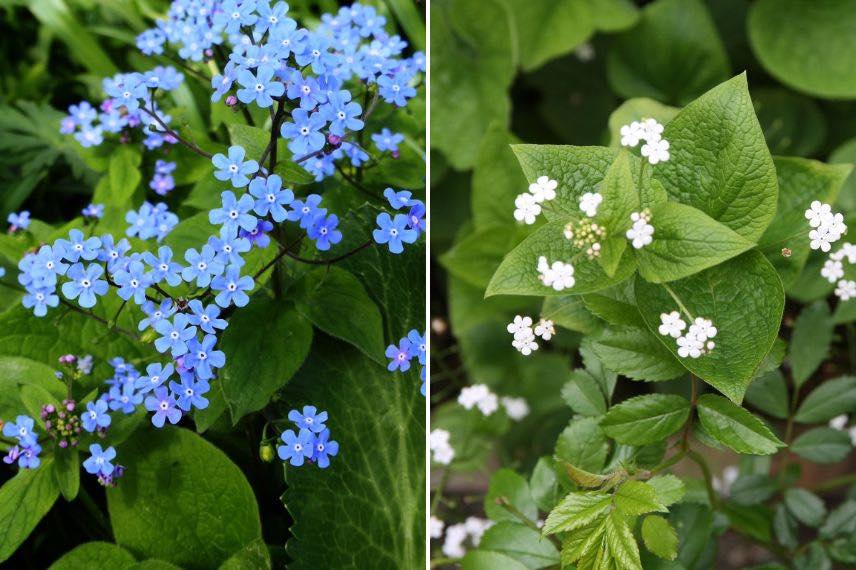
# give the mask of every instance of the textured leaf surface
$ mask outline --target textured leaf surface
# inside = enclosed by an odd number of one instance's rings
[[[795,439],[791,445],[791,450],[798,455],[816,463],[833,463],[841,461],[850,454],[853,448],[849,434],[846,432],[825,427],[818,427],[803,433]]]
[[[617,510],[613,510],[607,518],[605,529],[605,542],[608,547],[610,556],[614,561],[616,567],[631,570],[642,570],[638,547],[631,528],[624,517]]]
[[[788,357],[791,367],[793,379],[797,386],[801,386],[817,369],[827,357],[833,334],[834,324],[828,305],[825,301],[818,301],[802,309],[796,320],[789,347],[789,353]]]
[[[799,488],[792,488],[785,491],[784,498],[785,505],[790,513],[801,522],[809,526],[816,527],[822,523],[826,515],[826,510],[823,501],[816,495],[805,489]]]
[[[698,412],[701,423],[708,434],[719,442],[740,453],[748,453],[758,455],[767,455],[775,453],[783,444],[766,425],[747,411],[721,396],[710,394],[705,394],[698,398]]]
[[[591,343],[592,349],[606,368],[635,380],[659,381],[672,379],[685,373],[685,369],[673,354],[647,330],[637,327],[614,327],[606,330]]]
[[[175,427],[170,429],[141,431],[118,448],[118,453],[127,469],[121,485],[107,491],[108,508],[116,542],[141,558],[154,558],[175,563],[183,567],[204,569],[217,566],[251,541],[262,536],[257,503],[251,487],[238,467],[221,451],[193,432]]]
[[[609,447],[605,436],[598,424],[598,418],[578,418],[571,421],[567,428],[562,432],[557,440],[555,454],[558,458],[587,471],[596,473],[600,471],[606,459]]]
[[[39,469],[31,470],[23,470],[0,486],[0,561],[6,561],[26,539],[39,522],[50,510],[60,493],[53,476],[52,462],[44,459]]]
[[[775,215],[778,191],[775,168],[753,108],[744,74],[718,85],[685,107],[665,128],[663,135],[670,143],[671,160],[655,166],[655,177],[662,182],[669,195],[680,202],[696,207],[751,241],[756,241],[763,233]]]
[[[539,532],[527,526],[512,522],[499,522],[488,529],[482,537],[478,549],[501,553],[516,560],[530,569],[542,568],[557,564],[559,560],[559,552],[550,540],[543,540]]]
[[[668,506],[677,502],[682,499],[686,491],[684,483],[674,475],[669,474],[654,477],[648,480],[647,484],[655,489],[658,502],[663,505]]]
[[[576,492],[567,494],[561,501],[549,514],[541,531],[545,534],[552,534],[558,532],[563,532],[581,528],[591,523],[600,517],[610,507],[612,500],[610,495],[594,492]]]
[[[133,568],[137,565],[137,561],[132,554],[120,546],[105,542],[88,542],[76,547],[62,556],[50,566],[50,570],[79,570],[98,567],[122,570]]]
[[[576,412],[582,415],[589,416],[599,416],[606,413],[606,405],[603,394],[597,382],[589,373],[584,370],[577,370],[572,373],[570,380],[564,386],[562,390],[562,396],[566,403]]]
[[[682,365],[737,403],[742,401],[744,393],[777,336],[784,306],[784,295],[779,278],[772,266],[756,251],[750,251],[725,263],[687,278],[667,284],[675,297],[662,285],[653,285],[637,277],[636,296],[640,312],[652,333],[673,353],[677,355],[677,345],[674,338],[659,336],[660,314],[677,310],[684,313],[674,298],[677,298],[691,316],[711,319],[718,330],[715,349],[697,359],[687,358],[679,360]]]
[[[679,430],[689,417],[690,409],[689,402],[681,396],[661,394],[651,394],[631,398],[611,408],[600,425],[606,434],[620,443],[635,445],[643,445],[662,440]]]
[[[646,483],[641,481],[630,480],[623,483],[616,491],[614,497],[615,505],[624,515],[634,516],[656,511],[665,512],[668,510],[657,501],[657,491]]]
[[[837,415],[856,412],[856,377],[845,376],[839,378],[828,380],[812,391],[805,399],[799,407],[795,415],[795,421],[803,423],[815,423],[828,421]]]
[[[537,518],[538,510],[533,498],[527,481],[521,475],[510,469],[504,468],[496,471],[491,477],[484,503],[485,512],[489,518],[495,521],[519,521],[518,517],[496,502],[501,498],[506,500],[529,519]]]
[[[643,521],[641,528],[641,532],[644,543],[647,549],[661,558],[668,560],[674,560],[677,555],[678,537],[674,528],[662,517],[653,515],[646,517]]]

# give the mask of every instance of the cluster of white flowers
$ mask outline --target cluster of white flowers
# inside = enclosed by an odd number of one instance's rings
[[[535,223],[537,217],[541,212],[542,209],[541,204],[556,197],[556,189],[558,185],[557,181],[553,180],[546,176],[540,176],[535,182],[529,185],[529,191],[518,195],[515,199],[515,209],[513,215],[516,220],[530,225]]]
[[[442,549],[443,554],[450,558],[461,558],[465,556],[467,550],[463,544],[469,539],[474,547],[478,546],[483,535],[493,524],[494,522],[476,517],[468,517],[465,522],[451,525],[446,530],[446,534],[444,543]]]
[[[553,321],[545,319],[540,319],[533,329],[533,322],[532,317],[517,315],[512,322],[507,325],[507,331],[513,335],[512,346],[525,356],[529,355],[539,347],[536,341],[536,337],[539,337],[546,341],[550,340],[555,333],[555,329]]]
[[[669,142],[661,137],[665,127],[653,119],[649,118],[641,121],[635,121],[627,125],[622,126],[620,130],[622,146],[636,147],[642,139],[646,142],[641,148],[641,155],[647,158],[650,164],[655,165],[659,163],[668,161],[670,157],[669,150]]]
[[[849,419],[846,413],[832,418],[829,422],[829,427],[840,431],[847,431],[850,437],[852,446],[856,447],[856,425],[848,427]]]
[[[598,193],[585,192],[582,196],[579,203],[580,210],[584,212],[586,216],[591,218],[596,216],[598,207],[602,203],[603,199],[602,195]]]
[[[633,212],[631,215],[632,227],[626,233],[626,237],[630,240],[635,249],[639,249],[652,243],[653,239],[654,227],[649,223],[651,219],[650,211],[646,209],[641,212]]]
[[[721,477],[714,475],[711,482],[713,489],[720,495],[727,498],[730,494],[732,486],[739,476],[739,470],[735,465],[724,467]]]
[[[543,282],[545,286],[551,287],[557,291],[571,288],[575,285],[574,270],[573,264],[557,261],[549,264],[545,256],[540,256],[538,260],[537,269],[539,273],[539,279]]]
[[[528,404],[524,398],[502,397],[501,402],[509,418],[515,421],[519,421],[523,419],[528,415],[530,410]]]
[[[810,246],[814,251],[819,249],[824,252],[829,252],[831,248],[831,244],[839,240],[842,236],[847,231],[847,227],[844,223],[842,214],[838,213],[833,213],[830,205],[815,200],[810,204],[810,208],[805,211],[805,217],[813,229],[809,232]]]
[[[676,310],[670,313],[662,313],[660,326],[657,331],[664,336],[669,336],[675,339],[678,347],[678,355],[683,358],[698,358],[714,349],[716,344],[711,339],[716,336],[718,331],[711,320],[700,317],[695,318],[685,335],[683,332],[688,326]]]
[[[856,281],[844,279],[845,271],[844,261],[849,265],[856,263],[856,246],[846,241],[838,250],[830,254],[820,271],[821,275],[831,283],[836,283],[835,294],[841,301],[846,301],[852,298],[856,298]],[[812,210],[808,210],[806,214],[807,217]]]
[[[494,413],[499,407],[499,401],[498,396],[494,393],[484,384],[476,384],[462,389],[458,397],[458,403],[466,409],[470,411],[473,407],[477,407],[483,415],[488,416]]]
[[[432,453],[432,460],[437,463],[444,465],[450,464],[456,454],[450,443],[450,433],[446,430],[437,428],[431,431],[429,438],[429,447]]]

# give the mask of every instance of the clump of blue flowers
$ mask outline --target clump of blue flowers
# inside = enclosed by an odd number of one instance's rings
[[[421,366],[420,377],[422,381],[421,391],[422,395],[426,395],[426,390],[425,377],[426,379],[425,367],[427,360],[427,334],[420,333],[417,329],[412,329],[406,336],[401,338],[397,344],[390,344],[387,348],[385,353],[386,357],[390,359],[387,368],[391,373],[396,371],[405,372],[411,368],[412,359],[416,359]]]
[[[18,443],[11,447],[3,460],[7,464],[17,463],[21,469],[34,469],[40,466],[41,461],[39,455],[42,449],[38,442],[38,436],[34,428],[35,423],[32,417],[24,415],[19,415],[14,422],[4,423],[2,431],[3,435],[8,438],[12,438]]]
[[[288,418],[296,427],[297,431],[290,429],[283,432],[280,437],[282,444],[276,448],[280,459],[296,467],[302,466],[306,462],[315,463],[319,468],[326,469],[330,464],[330,457],[337,455],[339,448],[338,443],[330,438],[330,431],[326,426],[329,414],[325,411],[318,412],[315,406],[303,406],[302,411],[296,410],[289,411]]]

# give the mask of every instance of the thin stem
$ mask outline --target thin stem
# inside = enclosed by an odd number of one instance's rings
[[[847,475],[821,482],[812,488],[813,491],[820,492],[829,491],[855,483],[856,483],[856,473],[852,473]]]
[[[367,195],[378,200],[382,198],[365,187],[362,183],[353,178],[347,174],[340,164],[336,163],[335,166],[336,170],[340,173],[345,180],[350,183],[353,187]]]
[[[687,308],[684,305],[680,299],[675,293],[669,286],[669,285],[661,282],[661,285],[669,294],[676,303],[682,312],[687,316],[691,322],[694,318]]]
[[[533,521],[523,513],[505,497],[501,496],[496,499],[496,503],[518,519],[525,525],[534,530],[540,534],[541,530],[534,521]],[[549,534],[549,539],[559,548],[561,549],[561,544],[555,536]]]
[[[441,475],[438,485],[434,491],[434,496],[431,503],[430,514],[434,515],[442,498],[443,492],[450,476],[450,472],[448,468],[444,468]]]
[[[173,137],[194,152],[199,155],[209,159],[213,158],[213,154],[205,151],[193,143],[183,138],[165,124],[157,114],[141,105],[140,109],[155,120],[155,121],[163,130],[161,134],[166,134]]]
[[[337,257],[325,260],[319,260],[302,258],[293,254],[286,249],[284,253],[291,258],[303,263],[319,265],[329,265],[345,259],[374,244],[374,240],[368,240],[368,241],[348,252]]]
[[[712,483],[712,475],[709,467],[705,459],[695,451],[689,449],[686,453],[686,457],[694,462],[699,467],[702,472],[712,508],[716,508],[719,502],[718,497]]]

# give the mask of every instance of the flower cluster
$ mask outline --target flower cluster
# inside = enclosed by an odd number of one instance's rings
[[[143,240],[155,238],[159,243],[172,231],[179,222],[178,217],[170,211],[165,203],[152,204],[145,201],[138,211],[131,210],[125,215],[125,220],[129,225],[126,231],[127,237],[137,237]]]
[[[483,535],[494,523],[492,521],[475,517],[469,517],[462,523],[451,525],[447,528],[444,543],[442,547],[442,551],[447,557],[456,559],[464,557],[467,551],[464,545],[468,538],[474,548],[478,546]]]
[[[530,225],[535,223],[537,216],[542,212],[542,204],[547,201],[553,200],[556,196],[557,181],[551,179],[547,176],[539,176],[537,180],[529,185],[529,191],[518,195],[515,199],[515,210],[513,214],[514,218],[518,221]]]
[[[636,147],[640,141],[646,141],[641,148],[641,155],[647,158],[650,164],[655,165],[659,163],[668,161],[670,157],[669,150],[669,142],[662,138],[664,127],[654,119],[648,118],[641,121],[635,121],[627,125],[622,126],[620,130],[621,140],[621,146]]]
[[[606,230],[600,225],[588,218],[585,218],[576,222],[570,222],[566,224],[563,230],[563,234],[566,239],[572,242],[574,248],[584,251],[586,255],[590,260],[600,256],[601,246],[600,242],[606,235]],[[597,205],[589,211],[596,211]],[[600,196],[598,193],[594,196]]]
[[[149,187],[157,194],[161,196],[165,196],[175,188],[175,182],[172,173],[176,167],[176,163],[158,159],[156,163],[153,177],[149,183]]]
[[[450,443],[450,433],[446,430],[437,428],[431,431],[429,437],[429,445],[432,455],[432,461],[444,465],[449,465],[454,458],[455,452]]]
[[[12,446],[3,460],[7,464],[11,464],[17,461],[19,467],[23,469],[34,469],[40,466],[41,461],[39,457],[42,449],[38,442],[38,436],[34,429],[34,419],[25,415],[19,415],[14,422],[4,423],[2,431],[3,435],[8,438],[14,438],[18,443]]]
[[[715,344],[712,338],[716,337],[718,331],[711,320],[698,317],[694,319],[686,334],[682,332],[688,327],[678,311],[660,314],[661,322],[657,331],[664,336],[669,336],[675,339],[678,347],[678,355],[683,358],[698,358],[714,349]]]
[[[822,203],[816,200],[810,204],[810,208],[805,211],[805,217],[809,222],[810,227],[814,229],[809,231],[810,246],[814,251],[819,249],[825,253],[830,251],[831,244],[839,240],[847,231],[847,227],[844,223],[842,214],[838,213],[832,213],[830,205]]]
[[[576,282],[574,276],[574,268],[572,264],[559,261],[555,261],[550,265],[545,256],[540,256],[538,260],[537,267],[539,278],[545,286],[550,287],[557,291],[572,288]]]
[[[506,397],[500,398],[484,384],[476,384],[462,388],[457,400],[460,405],[468,410],[476,408],[485,416],[490,416],[498,410],[501,404],[509,418],[515,421],[520,421],[529,414],[529,406],[524,398]]]
[[[425,377],[425,367],[427,360],[427,333],[420,333],[417,329],[413,329],[405,336],[400,339],[398,345],[390,344],[387,348],[385,353],[386,357],[390,359],[387,369],[392,372],[397,371],[405,372],[409,370],[411,366],[411,360],[415,358],[422,367],[420,373],[420,377],[423,382],[421,392],[424,396],[426,392]]]
[[[539,347],[536,341],[536,337],[539,337],[546,341],[550,340],[555,333],[554,323],[550,320],[541,318],[533,329],[533,321],[531,317],[526,316],[516,315],[513,321],[507,325],[507,331],[513,335],[512,346],[525,356],[529,355]]]
[[[417,199],[412,198],[412,193],[408,191],[401,191],[397,192],[391,188],[387,188],[383,193],[393,210],[406,210],[407,213],[395,214],[394,218],[384,211],[376,217],[377,228],[373,232],[373,238],[376,243],[387,246],[390,252],[396,254],[402,253],[404,249],[404,244],[413,244],[426,229],[425,220],[426,209],[423,202]]]
[[[631,240],[632,246],[636,249],[640,249],[645,246],[651,244],[653,240],[654,227],[650,224],[651,218],[651,212],[646,209],[641,212],[633,212],[631,215],[632,227],[626,233],[627,240]]]
[[[45,427],[47,435],[51,438],[56,440],[59,448],[77,447],[82,429],[81,418],[74,413],[76,409],[76,401],[69,399],[64,399],[59,407],[49,404],[42,405],[40,416]]]
[[[315,406],[304,406],[302,412],[297,410],[291,410],[287,418],[297,426],[297,433],[290,429],[283,432],[281,438],[283,445],[277,447],[277,452],[280,459],[288,462],[293,466],[302,466],[305,461],[313,462],[320,468],[325,469],[330,465],[330,456],[336,456],[339,448],[338,443],[330,440],[330,430],[325,427],[328,416],[326,411],[318,412]]]

